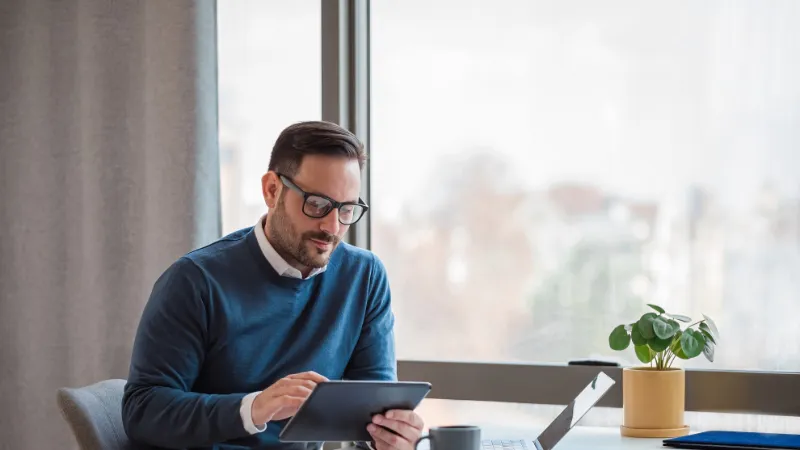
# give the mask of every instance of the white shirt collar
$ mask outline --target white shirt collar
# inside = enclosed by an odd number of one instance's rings
[[[293,267],[281,257],[268,240],[265,234],[264,228],[266,215],[262,215],[255,227],[255,234],[260,248],[266,259],[279,275],[294,278],[303,279],[302,273],[297,269]],[[327,266],[320,268],[316,268],[312,269],[307,278],[309,278],[325,271]]]

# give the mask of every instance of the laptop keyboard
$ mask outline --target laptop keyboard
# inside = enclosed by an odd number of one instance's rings
[[[482,450],[533,450],[526,446],[525,441],[519,440],[482,440]]]

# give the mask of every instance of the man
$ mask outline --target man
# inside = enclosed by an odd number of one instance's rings
[[[396,371],[390,291],[383,265],[372,253],[340,242],[345,232],[369,209],[359,197],[362,170],[366,159],[362,144],[352,134],[331,122],[306,122],[290,126],[282,132],[274,145],[268,171],[262,178],[262,192],[269,211],[254,227],[240,230],[178,259],[156,282],[137,329],[128,381],[124,392],[122,415],[126,432],[133,441],[164,448],[238,448],[283,449],[308,448],[304,445],[278,443],[278,433],[318,383],[328,379],[396,380]],[[376,450],[412,450],[424,424],[416,412],[400,410],[376,416],[368,428]]]

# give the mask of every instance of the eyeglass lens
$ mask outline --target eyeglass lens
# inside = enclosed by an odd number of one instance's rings
[[[327,199],[313,195],[309,195],[304,204],[304,213],[311,217],[318,218],[322,217],[328,214],[333,207],[332,203]],[[351,224],[361,217],[363,210],[362,206],[349,204],[339,207],[339,220],[344,224]]]

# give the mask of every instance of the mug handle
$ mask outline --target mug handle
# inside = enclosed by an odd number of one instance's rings
[[[424,440],[429,440],[430,442],[430,435],[428,434],[420,437],[415,444],[415,449],[417,449],[420,443]]]

